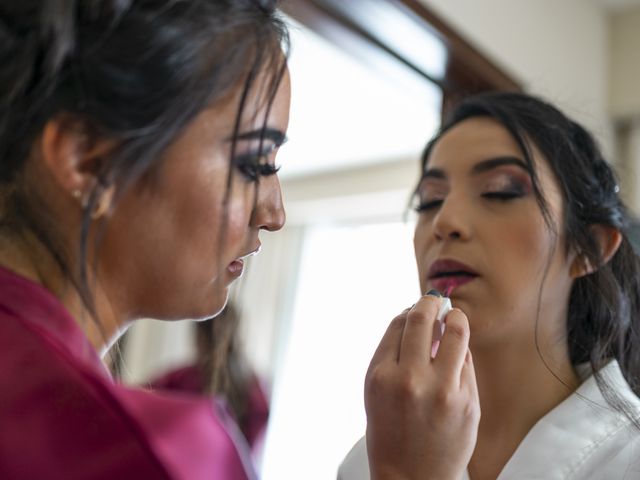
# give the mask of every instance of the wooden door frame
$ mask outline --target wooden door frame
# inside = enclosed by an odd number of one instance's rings
[[[521,83],[484,55],[460,34],[419,0],[287,0],[280,5],[285,13],[348,53],[361,58],[384,60],[388,64],[390,59],[395,60],[397,68],[408,68],[425,79],[438,85],[443,92],[442,109],[443,115],[465,96],[485,91],[497,90],[508,91],[522,91]],[[414,55],[394,40],[394,36],[384,24],[389,15],[417,25],[438,39],[446,49],[446,62],[443,75],[437,75],[422,68]],[[377,15],[371,15],[373,6]]]

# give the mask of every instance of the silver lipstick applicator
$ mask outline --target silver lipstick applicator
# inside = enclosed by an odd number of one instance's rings
[[[451,301],[449,297],[441,297],[441,301],[439,310],[437,314],[436,319],[439,323],[439,328],[434,328],[434,337],[432,342],[431,355],[431,359],[435,358],[439,347],[440,341],[444,333],[445,329],[445,324],[444,320],[447,314],[452,310],[452,306]]]

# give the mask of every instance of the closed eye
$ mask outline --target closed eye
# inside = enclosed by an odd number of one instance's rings
[[[265,158],[265,155],[253,154],[250,154],[237,157],[234,163],[237,169],[250,181],[258,181],[260,177],[268,177],[277,174],[280,169],[281,168],[270,163],[261,163],[261,160]]]
[[[520,191],[514,191],[502,191],[486,192],[481,194],[482,197],[490,200],[507,201],[523,197],[524,193]]]
[[[260,177],[266,177],[274,175],[281,169],[270,163],[268,160],[272,155],[275,155],[280,145],[278,144],[272,144],[270,145],[264,145],[261,151],[254,151],[236,156],[233,163],[236,167],[245,177],[249,181],[253,182],[258,181]]]
[[[429,211],[439,207],[442,203],[444,199],[435,199],[433,200],[422,202],[419,204],[414,208],[416,212],[420,213]]]

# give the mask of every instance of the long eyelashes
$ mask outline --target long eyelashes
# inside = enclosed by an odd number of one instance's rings
[[[266,160],[275,150],[277,147],[270,146],[262,152],[253,152],[237,156],[233,162],[235,166],[245,177],[248,181],[256,181],[261,177],[266,177],[274,175],[279,171],[280,167],[267,162]]]
[[[521,189],[517,188],[517,189],[502,191],[497,191],[485,192],[481,194],[481,197],[487,200],[502,202],[506,202],[523,197],[525,194]],[[443,203],[444,199],[434,199],[421,202],[415,207],[415,211],[419,213],[429,211],[438,208]]]
[[[255,156],[257,157],[236,160],[235,165],[238,170],[250,181],[256,181],[261,177],[268,177],[277,174],[281,167],[266,163],[259,163],[261,156]]]
[[[443,200],[439,199],[438,200],[434,200],[423,202],[422,202],[415,207],[414,210],[419,213],[428,211],[438,207],[442,204]]]
[[[515,199],[524,196],[524,192],[520,190],[511,190],[509,191],[503,191],[487,192],[482,194],[481,196],[486,199],[506,201]]]

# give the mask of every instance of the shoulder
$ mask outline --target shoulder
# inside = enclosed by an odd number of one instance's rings
[[[628,415],[624,415],[608,405],[606,414],[595,413],[589,421],[594,424],[608,424],[608,429],[602,431],[607,434],[600,436],[585,459],[576,472],[576,478],[640,478],[640,400],[626,381],[617,362],[611,361],[601,372],[601,376],[606,384],[606,388],[610,389],[609,395],[615,395],[617,402],[623,405]]]
[[[110,396],[109,378],[105,372],[93,371],[80,359],[75,360],[63,349],[44,336],[14,321],[6,314],[0,314],[0,388],[3,392],[0,404],[0,478],[125,478],[130,471],[144,477],[169,478],[165,468],[146,447],[126,416]]]
[[[191,396],[163,395],[115,384],[100,363],[89,361],[79,353],[81,349],[69,349],[44,333],[24,326],[0,310],[0,388],[3,392],[0,403],[0,478],[79,478],[186,478],[193,479],[212,478],[246,479],[245,467],[234,440],[223,422],[214,410],[212,402]]]
[[[579,468],[575,470],[570,478],[581,479],[628,478],[640,478],[640,430],[635,426],[627,424],[605,439],[593,449]]]
[[[202,372],[198,366],[194,364],[170,371],[155,379],[149,383],[149,387],[154,390],[164,390],[190,392],[196,394],[204,394],[204,385]]]

